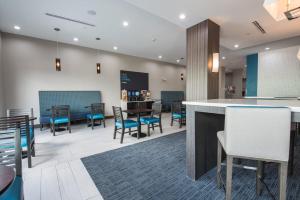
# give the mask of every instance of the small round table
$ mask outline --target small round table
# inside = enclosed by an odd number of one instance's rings
[[[15,173],[14,168],[5,166],[0,166],[0,194],[4,193],[6,190],[10,185],[13,181],[15,176]]]

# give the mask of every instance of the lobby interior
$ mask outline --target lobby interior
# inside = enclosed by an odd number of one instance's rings
[[[152,200],[237,199],[241,200],[254,199],[300,199],[300,17],[300,0],[212,0],[208,1],[200,0],[50,0],[46,1],[30,0],[1,0],[0,8],[0,200],[24,199],[29,200]]]

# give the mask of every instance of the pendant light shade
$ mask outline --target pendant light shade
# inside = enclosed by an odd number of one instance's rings
[[[96,67],[97,74],[100,74],[101,72],[101,65],[102,64],[98,63],[97,62]]]
[[[285,13],[296,8],[300,6],[300,0],[265,0],[263,6],[268,12],[276,21],[280,21],[286,19],[287,19],[287,17]]]
[[[300,48],[299,48],[297,56],[297,57],[300,62]]]
[[[61,61],[59,57],[59,51],[58,36],[58,32],[61,30],[58,28],[54,28],[54,29],[57,33],[57,40],[56,51],[56,55],[57,53],[55,60],[55,65],[56,71],[61,71],[61,67],[62,69],[61,65]]]
[[[61,71],[61,63],[60,58],[56,58],[55,61],[56,71]]]

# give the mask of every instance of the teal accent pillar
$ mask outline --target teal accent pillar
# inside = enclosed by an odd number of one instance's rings
[[[250,96],[249,97],[253,96],[257,96],[257,89],[258,71],[258,54],[247,55],[247,72],[246,89],[246,96]]]

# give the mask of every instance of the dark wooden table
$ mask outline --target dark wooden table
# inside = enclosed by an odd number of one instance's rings
[[[133,109],[123,110],[123,112],[130,114],[136,115],[137,117],[137,121],[139,124],[138,129],[138,133],[132,134],[133,137],[137,137],[138,139],[141,138],[146,137],[147,135],[146,133],[142,133],[141,130],[141,126],[140,117],[142,113],[148,113],[153,111],[152,109],[148,109],[144,108],[146,109],[142,108],[144,109]]]
[[[15,176],[15,173],[14,168],[5,166],[0,166],[0,194],[4,193],[6,190],[10,185],[13,181]]]

